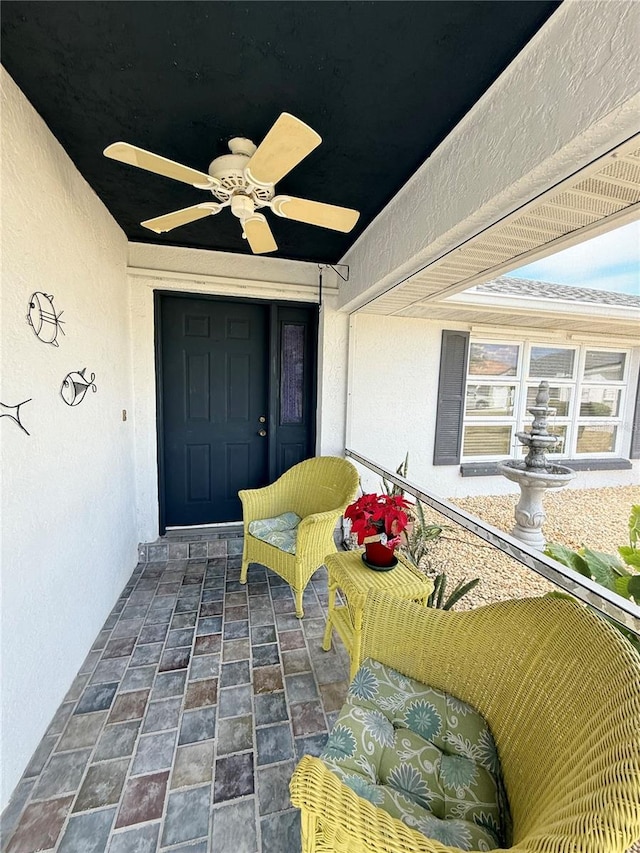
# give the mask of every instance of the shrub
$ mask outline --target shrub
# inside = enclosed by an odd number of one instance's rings
[[[582,575],[593,580],[609,590],[640,605],[640,540],[640,505],[633,505],[628,523],[629,535],[629,545],[619,546],[617,555],[594,551],[585,545],[576,550],[557,543],[548,542],[544,553],[561,563],[571,568]],[[640,650],[640,637],[613,622],[639,652]]]

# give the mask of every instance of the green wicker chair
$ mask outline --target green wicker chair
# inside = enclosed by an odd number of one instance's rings
[[[640,657],[615,628],[572,601],[555,599],[527,599],[490,605],[471,612],[442,612],[374,593],[367,601],[361,659],[372,657],[406,675],[456,696],[479,710],[489,724],[496,741],[513,820],[512,853],[624,853],[640,836]],[[429,839],[356,794],[318,759],[305,755],[297,767],[290,785],[292,803],[302,810],[303,853],[450,853],[455,849]]]
[[[354,466],[345,459],[327,456],[310,459],[293,466],[274,483],[262,489],[240,491],[239,495],[243,508],[244,542],[240,583],[246,583],[249,563],[259,563],[273,570],[290,585],[295,594],[296,614],[301,619],[303,615],[302,596],[311,576],[324,562],[325,555],[336,552],[333,536],[336,523],[346,507],[354,498],[358,488],[358,473]],[[295,512],[302,519],[298,528],[295,554],[290,554],[249,534],[249,524],[253,521],[277,516],[286,512]]]

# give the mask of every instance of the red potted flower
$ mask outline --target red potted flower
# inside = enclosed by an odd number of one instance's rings
[[[408,523],[407,509],[412,505],[400,495],[379,495],[371,493],[363,495],[347,507],[344,513],[345,517],[351,521],[351,530],[357,537],[358,545],[365,544],[365,558],[368,563],[382,567],[388,567],[395,563],[394,550],[400,543],[402,534]]]

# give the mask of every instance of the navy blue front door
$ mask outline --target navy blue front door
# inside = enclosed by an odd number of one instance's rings
[[[158,377],[160,420],[159,438],[160,458],[161,527],[191,525],[240,520],[242,514],[237,490],[265,485],[293,464],[313,455],[315,410],[314,382],[315,364],[315,306],[279,306],[266,303],[160,294],[158,304]]]

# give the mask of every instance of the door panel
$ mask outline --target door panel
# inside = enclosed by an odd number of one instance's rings
[[[294,464],[313,455],[315,443],[315,392],[317,308],[311,305],[283,305],[186,295],[157,294],[158,346],[159,473],[162,533],[166,527],[241,520],[241,505],[236,493],[241,489],[256,488],[271,482]]]
[[[211,469],[210,446],[206,445],[189,445],[185,446],[186,462],[185,468],[187,477],[185,493],[187,503],[211,501],[211,483],[209,473]]]
[[[241,516],[238,488],[266,484],[268,476],[268,443],[258,435],[259,417],[267,411],[268,396],[266,351],[269,314],[265,305],[225,301],[164,296],[161,301],[162,353],[162,410],[164,433],[165,512],[167,526],[238,520]]]

